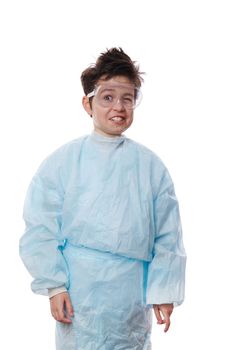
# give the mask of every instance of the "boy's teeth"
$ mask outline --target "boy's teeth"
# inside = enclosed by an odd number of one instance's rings
[[[114,118],[110,118],[115,121],[120,121],[124,119],[121,117],[112,117]]]

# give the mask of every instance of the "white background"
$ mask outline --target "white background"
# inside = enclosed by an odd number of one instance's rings
[[[185,303],[173,312],[171,330],[165,335],[162,327],[153,324],[153,349],[170,349],[189,350],[217,348],[227,350],[233,348],[232,333],[232,238],[233,233],[232,220],[233,176],[232,165],[233,69],[233,2],[225,0],[213,1],[202,0],[142,1],[117,0],[62,1],[4,0],[0,6],[0,56],[1,170],[0,192],[1,196],[1,276],[1,326],[0,349],[54,349],[54,320],[50,317],[49,303],[46,297],[36,296],[30,290],[31,279],[18,256],[18,240],[23,233],[22,208],[27,187],[32,176],[43,159],[59,146],[92,130],[91,118],[83,111],[81,104],[82,91],[79,76],[89,64],[94,62],[100,53],[113,46],[122,47],[132,58],[140,63],[141,70],[146,72],[143,90],[144,98],[140,107],[136,110],[134,123],[125,134],[149,147],[161,157],[169,169],[174,181],[180,205],[186,250],[188,255],[186,299]]]

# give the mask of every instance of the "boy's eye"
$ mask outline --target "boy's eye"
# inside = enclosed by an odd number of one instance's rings
[[[133,101],[133,97],[124,97],[124,101],[127,102],[128,102],[132,103]]]
[[[129,96],[128,97],[124,97],[123,100],[123,104],[124,102],[125,106],[132,106],[134,102],[134,101],[133,97]]]
[[[109,95],[105,95],[104,94],[103,99],[108,102],[112,102],[113,101],[113,97],[112,96],[108,94]]]

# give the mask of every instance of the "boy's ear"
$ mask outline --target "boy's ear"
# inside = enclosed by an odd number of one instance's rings
[[[89,99],[87,96],[84,96],[82,99],[82,104],[86,112],[91,116],[92,116],[92,110]]]

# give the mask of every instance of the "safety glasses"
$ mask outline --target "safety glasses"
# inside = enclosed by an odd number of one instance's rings
[[[96,103],[100,106],[106,108],[113,108],[116,104],[120,104],[126,109],[134,109],[138,106],[141,101],[142,97],[141,91],[132,84],[128,84],[108,83],[95,86],[94,90],[87,95],[88,98],[95,97]]]

